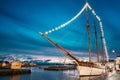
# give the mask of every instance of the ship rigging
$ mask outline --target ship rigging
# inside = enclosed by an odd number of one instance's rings
[[[93,64],[91,57],[92,57],[91,53],[90,42],[91,37],[90,39],[90,25],[88,17],[88,9],[92,12],[93,16],[98,20],[99,24],[100,27],[99,27],[101,35],[102,47],[103,47],[102,52],[105,53],[106,57],[106,61],[108,62],[109,61],[109,57],[106,45],[104,34],[102,23],[100,18],[95,12],[93,8],[92,10],[92,8],[88,3],[87,1],[86,3],[76,16],[75,16],[71,19],[65,23],[57,27],[55,27],[55,28],[45,32],[46,33],[39,32],[44,38],[50,42],[59,49],[65,53],[65,56],[66,54],[69,58],[74,60],[77,65],[77,68],[79,72],[79,75],[82,76],[96,75],[100,75],[106,72],[106,67],[104,66],[100,66],[94,63]],[[89,62],[83,62],[79,61],[79,59],[74,56],[73,55],[71,51],[67,50],[51,39],[46,35],[50,33],[51,33],[65,27],[73,21],[77,19],[83,12],[85,9],[86,11],[86,26],[88,34],[88,48],[89,58]],[[95,23],[94,21],[95,36],[96,40],[96,48],[98,63],[99,61],[99,52],[98,48],[97,33]]]

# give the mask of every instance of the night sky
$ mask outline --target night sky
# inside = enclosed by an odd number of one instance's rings
[[[82,8],[85,4],[85,0],[0,0],[0,54],[4,54],[8,55],[11,54],[23,54],[53,56],[59,56],[63,55],[60,51],[42,37],[39,33],[40,32],[44,32],[56,27],[66,22],[76,15]],[[103,23],[103,27],[105,35],[106,43],[110,57],[115,57],[116,55],[120,55],[120,4],[119,6],[120,0],[88,0],[88,1],[91,6],[101,18],[101,19]],[[63,46],[65,48],[74,52],[72,53],[79,56],[87,56],[88,47],[87,46],[87,33],[85,16],[85,12],[83,12],[81,16],[70,24],[65,27],[48,35],[51,39]],[[89,17],[89,21],[91,24],[91,49],[94,54],[95,52],[95,41],[94,37],[93,24],[94,20],[92,16],[90,11],[88,11]],[[98,37],[100,38],[99,31],[98,27],[97,29],[98,33]],[[99,27],[97,21],[95,26]],[[99,42],[99,46],[101,46],[100,42],[100,39]],[[101,51],[101,47],[100,48],[100,53]]]

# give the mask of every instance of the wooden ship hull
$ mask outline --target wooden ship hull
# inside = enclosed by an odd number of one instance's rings
[[[80,76],[84,77],[85,75],[85,77],[88,76],[99,76],[107,73],[105,65],[101,65],[100,63],[96,63],[90,62],[92,63],[88,62],[79,62],[81,63],[76,63],[77,65],[77,69],[79,73]]]
[[[79,75],[84,77],[85,75],[85,77],[88,76],[98,76],[102,75],[106,73],[105,68],[97,68],[93,67],[81,66],[77,66],[78,72],[79,70]]]

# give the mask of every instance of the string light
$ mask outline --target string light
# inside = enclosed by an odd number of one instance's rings
[[[58,28],[55,28],[55,30],[58,30]]]
[[[58,28],[59,29],[61,29],[60,25]]]
[[[48,31],[48,33],[46,30],[45,34],[47,34],[58,30],[59,29],[60,29],[66,26],[79,17],[85,9],[87,7],[92,11],[93,15],[95,15],[98,20],[99,21],[100,21],[100,17],[98,15],[97,16],[95,12],[87,2],[81,10],[80,10],[78,14],[71,19],[65,23],[53,29]],[[99,24],[102,26],[102,23]]]
[[[45,34],[48,34],[48,32],[45,32]]]
[[[86,3],[83,8],[79,11],[79,13],[71,19],[65,23],[53,29],[48,31],[49,32],[45,32],[45,34],[47,34],[55,31],[56,30],[60,29],[66,26],[79,17],[88,5],[88,3]]]
[[[99,23],[102,28],[102,22],[100,21]]]
[[[59,26],[62,28],[63,28],[63,25]]]
[[[93,9],[92,12],[95,16],[96,14],[94,10]]]
[[[52,31],[55,31],[53,28]]]
[[[50,33],[53,31],[49,30],[49,34]]]
[[[96,15],[96,17],[100,22],[100,17]]]

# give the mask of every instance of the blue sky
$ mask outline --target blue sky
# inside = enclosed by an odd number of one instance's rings
[[[56,27],[71,19],[73,17],[80,11],[85,3],[85,0],[0,0],[0,54],[27,54],[52,56],[60,56],[64,54],[58,54],[61,52],[43,38],[42,37],[38,32],[44,32]],[[103,23],[103,27],[105,34],[106,42],[108,49],[108,50],[110,57],[115,57],[115,55],[114,54],[116,53],[118,56],[120,53],[120,24],[120,7],[119,5],[120,1],[118,0],[88,0],[89,3],[99,16],[100,16]],[[70,50],[74,52],[72,53],[75,54],[79,56],[86,56],[87,48],[87,35],[85,17],[85,11],[79,18],[66,27],[62,29],[47,35],[51,38],[51,39],[57,42],[65,48]],[[93,54],[95,52],[94,35],[92,29],[91,40],[91,46]],[[89,12],[89,20],[91,24],[91,27],[93,24],[93,20],[91,14],[91,12]],[[112,54],[112,50],[116,50],[115,51],[115,53],[113,53]],[[98,37],[99,35],[99,29],[98,31]],[[100,40],[99,42],[99,47],[100,45]]]

